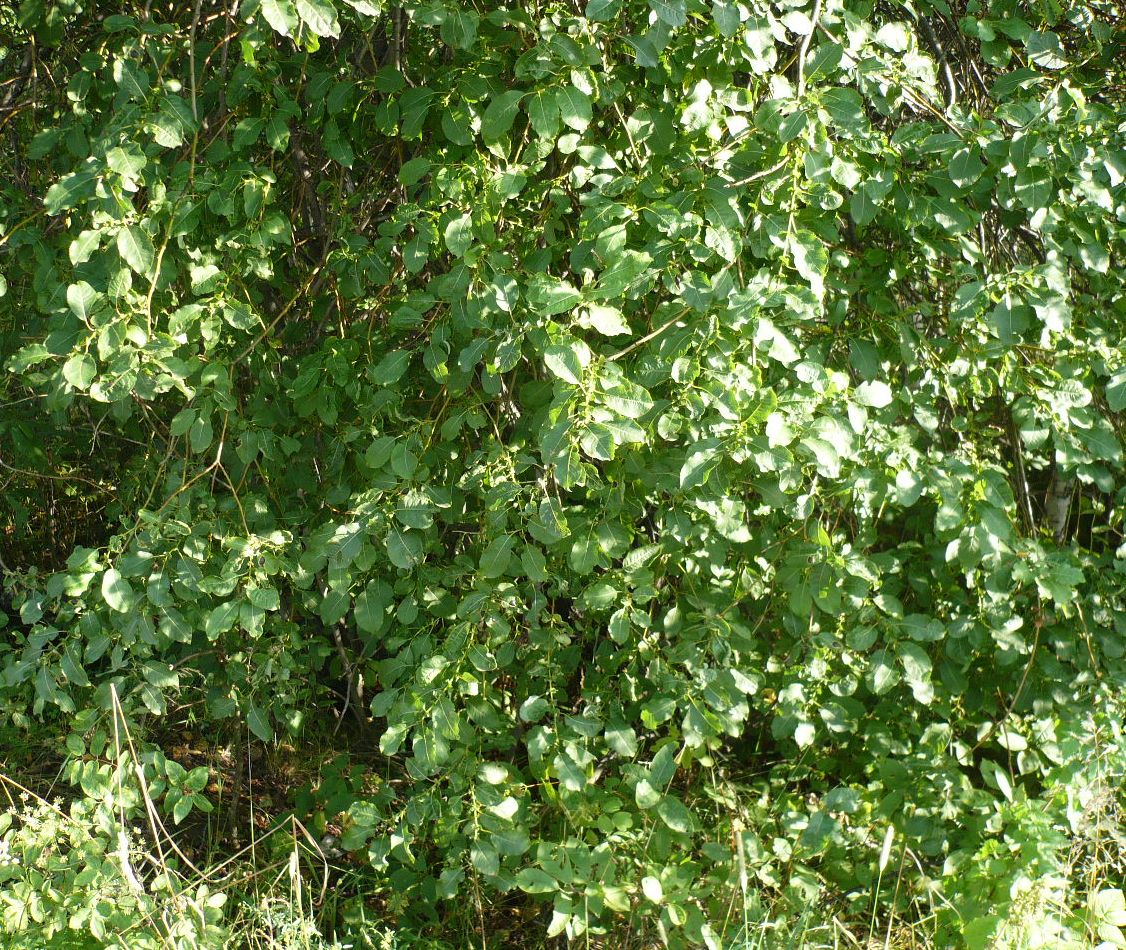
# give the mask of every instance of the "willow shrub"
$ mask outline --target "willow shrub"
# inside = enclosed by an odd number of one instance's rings
[[[370,772],[333,793],[342,842],[418,909],[485,893],[523,892],[551,906],[549,935],[651,923],[674,945],[717,944],[730,896],[741,885],[801,903],[832,900],[845,914],[933,906],[940,940],[985,943],[1012,896],[1065,870],[1093,799],[1122,761],[1115,724],[1124,677],[1126,323],[1121,275],[1126,198],[1118,5],[999,2],[604,0],[497,5],[447,0],[247,0],[241,4],[26,2],[2,6],[0,239],[4,475],[34,494],[62,484],[103,498],[101,535],[54,563],[30,553],[7,568],[14,613],[0,649],[0,724],[13,737],[40,718],[56,725],[78,793],[111,808],[115,725],[157,743],[168,720],[259,744],[329,734]],[[211,805],[204,778],[147,749],[153,794],[177,822]],[[22,900],[20,865],[0,868],[4,900]]]

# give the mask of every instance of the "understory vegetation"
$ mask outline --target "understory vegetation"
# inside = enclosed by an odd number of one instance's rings
[[[1124,6],[1100,0],[512,0],[26,0],[0,3],[0,938],[3,948],[446,950],[453,948],[1126,948],[1126,462],[1126,138]]]

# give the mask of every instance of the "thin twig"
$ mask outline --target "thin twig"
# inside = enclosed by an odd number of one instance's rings
[[[334,736],[338,732],[350,708],[365,736],[368,731],[368,724],[363,712],[363,693],[362,686],[357,684],[357,672],[347,653],[340,630],[340,624],[334,624],[332,630],[333,642],[346,676],[346,686],[345,705],[341,712],[333,732]]]
[[[1035,530],[1035,520],[1031,503],[1030,492],[1023,457],[1021,439],[1015,419],[1010,408],[1009,415],[1009,438],[1015,461],[1015,470],[1018,486],[1019,501],[1023,503],[1020,510],[1026,519],[1026,530],[1030,536]]]
[[[731,183],[731,187],[742,187],[764,178],[768,177],[785,167],[789,160],[789,156],[785,156],[776,164],[738,181]]]
[[[196,65],[195,51],[196,38],[201,12],[202,0],[196,0],[189,35],[189,59],[191,106],[193,117],[198,127],[197,88]]]
[[[236,357],[235,362],[240,362],[256,348],[303,296],[310,287],[323,266],[323,262],[310,272],[304,284],[292,298],[284,306],[277,315],[245,349]]]
[[[950,64],[943,47],[939,41],[933,27],[925,16],[920,15],[917,21],[923,32],[924,36],[935,52],[939,60],[947,87],[947,111],[953,109],[957,102],[957,85]]]
[[[40,209],[30,214],[25,218],[16,223],[11,229],[4,234],[0,236],[0,248],[17,232],[22,228],[46,213],[45,209]]]
[[[1017,687],[1012,696],[1003,715],[986,729],[970,751],[971,756],[997,729],[1004,728],[1011,717],[1022,695],[1030,673],[1036,659],[1040,643],[1041,631],[1043,624],[1043,617],[1038,606],[1033,623],[1034,629],[1034,638],[1030,651],[1028,659]]]
[[[616,353],[606,358],[606,362],[612,362],[621,358],[652,340],[663,333],[690,312],[687,308],[680,311],[660,327]]]
[[[0,467],[19,475],[46,480],[55,481],[71,482],[78,481],[91,486],[101,491],[111,491],[107,487],[96,482],[78,475],[58,476],[21,469],[10,465],[0,458]]]
[[[802,39],[797,59],[798,72],[797,91],[797,96],[799,100],[804,96],[806,82],[805,77],[805,68],[808,49],[820,18],[822,7],[822,0],[815,0],[809,32]]]

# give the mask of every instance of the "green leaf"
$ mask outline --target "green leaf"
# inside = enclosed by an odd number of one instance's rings
[[[225,301],[221,310],[223,317],[227,324],[237,329],[244,330],[254,329],[261,324],[258,317],[250,308],[238,301]]]
[[[553,139],[559,132],[561,122],[559,108],[558,97],[555,91],[550,89],[536,89],[525,101],[525,108],[528,113],[530,122],[535,133],[541,138]]]
[[[322,600],[318,610],[318,614],[322,622],[329,627],[339,622],[347,613],[351,607],[351,602],[347,590],[330,589]]]
[[[712,0],[712,18],[723,37],[733,37],[740,26],[740,14],[736,5],[728,0]]]
[[[541,551],[536,546],[528,544],[521,553],[521,566],[526,576],[534,582],[545,582],[548,578],[546,559]]]
[[[490,785],[497,786],[502,785],[508,780],[509,774],[509,770],[503,763],[488,762],[483,763],[478,771],[478,777],[483,781]]]
[[[563,752],[554,757],[553,764],[561,786],[571,792],[581,792],[587,787],[587,776],[568,753]]]
[[[341,131],[334,120],[326,124],[323,142],[327,155],[345,168],[352,168],[355,158],[354,151],[349,141]]]
[[[1050,31],[1039,31],[1030,34],[1025,44],[1030,60],[1041,68],[1052,70],[1062,69],[1069,65],[1068,56],[1062,45],[1058,35]]]
[[[87,687],[91,685],[89,678],[79,661],[81,657],[77,650],[68,649],[63,650],[60,657],[60,668],[68,681],[78,686]]]
[[[390,588],[372,580],[356,599],[354,609],[357,625],[361,630],[370,633],[378,633],[383,627],[386,621],[386,609],[391,600]]]
[[[388,534],[386,545],[388,556],[394,566],[408,571],[421,561],[423,556],[423,546],[421,537],[416,533],[403,530],[394,525]]]
[[[642,419],[655,405],[653,400],[645,390],[622,379],[610,389],[603,379],[603,385],[606,389],[601,398],[604,405],[626,419]],[[615,433],[624,435],[626,431],[619,420],[613,424]],[[632,441],[644,441],[644,435]],[[625,438],[619,438],[615,441],[631,441]]]
[[[145,679],[154,686],[161,689],[171,689],[179,686],[179,676],[169,664],[152,661],[144,663],[143,675]]]
[[[537,722],[545,716],[551,707],[548,702],[544,697],[537,695],[532,695],[523,701],[519,709],[519,716],[522,721],[529,723]]]
[[[821,101],[838,131],[859,135],[868,132],[869,126],[863,100],[858,92],[850,86],[833,86],[821,91]]]
[[[245,149],[256,143],[266,123],[262,117],[255,116],[242,119],[234,126],[232,141],[232,147],[237,151]]]
[[[597,304],[591,304],[586,308],[583,320],[584,323],[605,336],[630,335],[632,331],[621,311],[612,306]]]
[[[882,408],[890,405],[894,399],[894,395],[890,387],[882,381],[875,380],[862,383],[856,388],[856,400],[862,405],[874,408]]]
[[[109,168],[125,178],[135,179],[146,166],[147,160],[143,152],[137,145],[131,145],[128,149],[120,147],[109,149],[106,154],[106,163]]]
[[[477,35],[480,16],[474,11],[454,8],[447,11],[446,17],[441,24],[440,33],[442,40],[455,49],[468,50],[474,45]]]
[[[1042,596],[1050,599],[1058,604],[1068,604],[1076,599],[1081,585],[1085,578],[1081,569],[1067,562],[1062,555],[1056,555],[1048,560],[1036,576],[1037,587]]]
[[[652,262],[651,256],[646,252],[623,250],[613,256],[608,266],[601,274],[599,278],[598,297],[602,299],[611,299],[620,297],[635,286],[643,276],[649,273]]]
[[[559,88],[556,92],[556,100],[559,115],[565,125],[579,132],[585,131],[591,122],[592,112],[590,97],[585,93],[573,86],[566,85]]]
[[[208,417],[199,417],[194,421],[189,430],[189,444],[193,453],[199,454],[206,450],[212,443],[214,434],[211,422]]]
[[[341,33],[336,11],[330,0],[294,0],[294,6],[301,19],[311,32],[321,37],[338,37]]]
[[[673,742],[666,742],[655,754],[650,765],[650,779],[656,788],[664,789],[671,783],[676,771],[677,745]]]
[[[722,460],[722,440],[712,438],[700,441],[689,452],[680,470],[680,487],[687,490],[701,486],[707,481],[712,471]]]
[[[198,411],[192,407],[187,407],[176,414],[171,421],[169,427],[169,434],[174,437],[179,437],[187,433],[192,427],[198,417]]]
[[[44,202],[45,208],[49,215],[54,215],[63,210],[74,207],[84,200],[93,196],[95,188],[96,176],[93,171],[83,170],[66,175],[48,189]]]
[[[1109,408],[1115,412],[1120,412],[1126,409],[1126,367],[1116,372],[1109,380],[1106,387],[1106,397]]]
[[[664,795],[657,807],[657,813],[664,823],[675,832],[686,834],[692,832],[695,827],[695,822],[691,812],[680,800],[670,795]]]
[[[954,154],[948,168],[951,181],[960,188],[965,188],[972,184],[980,178],[985,169],[984,165],[977,157],[974,150],[963,148]]]
[[[825,289],[823,279],[828,267],[828,253],[822,241],[810,231],[799,230],[792,236],[790,247],[793,257],[795,269],[809,284],[812,290],[819,298]]]
[[[132,225],[121,230],[117,236],[117,247],[123,261],[140,276],[147,277],[153,267],[155,252],[149,235],[140,226]]]
[[[516,884],[524,893],[537,894],[554,893],[558,891],[560,886],[556,880],[539,868],[522,868],[516,875]]]
[[[63,365],[62,373],[65,380],[76,389],[83,391],[88,390],[96,374],[96,362],[89,354],[82,353],[71,356]]]
[[[987,323],[1002,343],[1011,345],[1016,343],[1024,331],[1028,329],[1030,322],[1027,307],[1017,303],[1006,293],[990,312],[987,317]]]
[[[535,312],[544,316],[550,316],[572,310],[582,302],[582,293],[568,283],[540,275],[529,283],[527,290],[528,302]]]
[[[496,578],[502,576],[509,566],[514,545],[514,537],[510,535],[503,535],[492,540],[481,555],[480,562],[481,575],[487,578]]]
[[[117,32],[135,27],[136,21],[134,17],[120,14],[115,14],[106,17],[102,23],[102,28],[108,33]]]
[[[882,25],[878,30],[874,38],[876,42],[897,53],[904,53],[908,46],[908,34],[905,25],[897,20]]]
[[[221,634],[230,630],[237,620],[240,606],[240,601],[232,600],[221,603],[209,612],[204,624],[204,630],[209,640],[214,641]]]
[[[256,704],[251,703],[246,714],[246,721],[249,728],[254,735],[263,742],[269,742],[274,738],[268,714]]]
[[[124,58],[115,59],[113,70],[114,78],[121,92],[128,100],[140,102],[146,99],[152,81],[144,69]]]
[[[674,28],[682,26],[686,23],[687,17],[686,0],[648,0],[648,5],[661,21]]]
[[[1001,791],[1002,795],[1009,801],[1013,801],[1013,787],[1007,770],[992,759],[982,759],[980,769],[986,784]]]
[[[472,215],[468,212],[452,219],[447,225],[444,231],[444,240],[449,251],[456,257],[463,257],[472,244],[473,234]]]
[[[249,588],[247,591],[248,600],[255,606],[268,611],[272,611],[280,609],[280,596],[277,590],[271,587],[265,587],[263,588]]]
[[[526,93],[519,90],[508,90],[496,96],[491,100],[482,117],[481,124],[481,132],[483,139],[487,142],[496,142],[509,132],[519,110],[519,106]]]
[[[882,695],[891,689],[899,680],[899,674],[886,651],[880,650],[872,655],[868,679],[870,688],[877,695]]]
[[[104,573],[101,584],[102,597],[107,605],[113,610],[119,613],[127,613],[131,608],[134,601],[134,592],[129,582],[115,568],[109,568]]]
[[[544,351],[544,364],[552,374],[573,385],[577,385],[581,383],[585,368],[589,364],[591,357],[590,350],[580,341],[573,340],[565,342],[550,344]]]
[[[869,224],[876,218],[879,210],[878,203],[873,200],[868,189],[862,185],[850,198],[849,208],[850,216],[857,225],[862,226]]]
[[[580,454],[573,444],[569,444],[564,450],[562,454],[554,459],[554,470],[556,479],[564,490],[569,490],[585,483],[585,471],[582,465]]]
[[[393,385],[403,376],[410,364],[411,352],[407,350],[392,350],[383,357],[377,365],[369,370],[369,377],[373,383],[383,386]]]
[[[830,478],[835,478],[839,475],[841,458],[836,446],[823,438],[815,436],[806,436],[800,439],[800,445],[810,453],[815,460],[819,473]]]
[[[904,670],[906,681],[912,688],[916,700],[924,704],[928,704],[932,701],[934,694],[930,684],[930,678],[932,666],[929,655],[918,644],[907,641],[901,641],[895,647]]]
[[[412,186],[422,179],[429,171],[432,165],[429,159],[424,157],[415,157],[404,163],[400,169],[398,178],[401,184],[408,187]]]
[[[638,743],[634,729],[621,722],[606,726],[605,733],[607,744],[612,751],[623,758],[632,759],[638,754]]]
[[[165,148],[177,148],[183,144],[186,139],[194,135],[198,128],[189,105],[180,95],[166,94],[161,99],[157,112],[150,114],[146,123],[146,127],[152,135],[155,142]]]
[[[914,640],[921,642],[938,642],[944,638],[946,631],[941,621],[922,614],[910,614],[902,619],[901,624],[904,631]]]
[[[278,33],[284,36],[292,35],[297,28],[298,24],[297,14],[290,0],[261,0],[260,10],[269,25]]]
[[[622,0],[588,0],[585,10],[585,17],[592,22],[605,22],[617,15],[621,7]]]
[[[655,788],[651,782],[645,778],[641,778],[635,787],[635,799],[637,806],[643,810],[648,810],[654,807],[662,800],[663,794],[659,789]]]
[[[607,461],[614,458],[615,443],[612,432],[607,426],[597,423],[590,423],[582,428],[580,438],[580,444],[584,452],[592,458]]]
[[[186,795],[181,795],[175,802],[173,806],[173,813],[174,823],[179,825],[187,815],[191,812],[193,805],[193,801],[192,796]]]
[[[749,55],[749,64],[752,72],[756,75],[763,75],[770,71],[776,63],[778,57],[771,27],[767,20],[760,17],[752,17],[748,22],[743,34],[743,40]]]

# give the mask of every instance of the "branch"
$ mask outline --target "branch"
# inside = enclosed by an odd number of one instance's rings
[[[275,317],[247,347],[236,357],[235,362],[240,362],[256,348],[293,307],[296,303],[308,290],[323,267],[323,260],[308,276],[304,284]]]
[[[759,180],[767,177],[784,168],[789,160],[789,156],[784,156],[778,163],[738,181],[731,183],[731,187],[739,188],[747,185]]]
[[[957,102],[957,85],[945,51],[928,19],[920,15],[917,19],[917,24],[921,28],[925,38],[934,51],[940,62],[947,87],[947,111],[953,109]]]
[[[816,0],[811,18],[810,31],[803,37],[798,56],[798,68],[797,97],[801,100],[805,91],[805,67],[807,54],[813,35],[817,28],[822,8],[822,0]]]
[[[680,311],[664,324],[655,330],[626,347],[622,350],[608,357],[605,361],[610,362],[618,360],[631,352],[649,342],[666,331],[688,313],[688,308]]]

